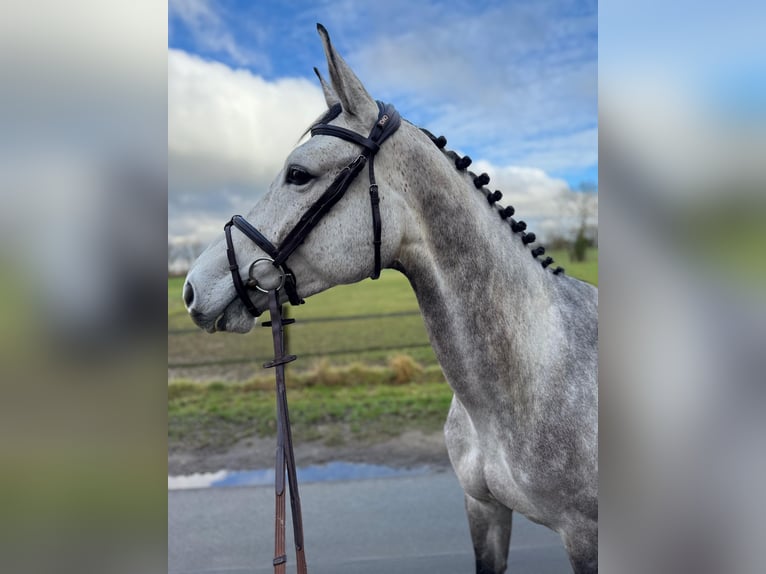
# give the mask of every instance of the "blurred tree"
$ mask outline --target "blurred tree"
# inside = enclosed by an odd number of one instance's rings
[[[569,226],[573,219],[575,224],[574,230],[575,235],[569,246],[571,259],[578,262],[585,261],[587,254],[587,249],[597,244],[598,189],[596,184],[591,182],[582,182],[577,191],[567,190],[564,197],[562,213],[563,217],[569,220]]]

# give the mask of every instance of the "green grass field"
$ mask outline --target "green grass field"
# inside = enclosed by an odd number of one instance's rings
[[[297,354],[300,360],[290,364],[287,374],[291,418],[296,441],[323,441],[328,447],[350,441],[364,445],[411,430],[436,431],[443,425],[452,395],[430,347],[413,292],[404,275],[385,270],[379,281],[366,280],[358,284],[338,287],[310,298],[306,305],[289,309],[298,322],[288,329],[290,352]],[[181,301],[182,277],[168,280],[168,437],[170,451],[196,452],[223,451],[241,439],[255,435],[265,437],[275,434],[273,372],[262,369],[260,364],[272,356],[270,329],[257,328],[247,335],[202,332],[192,324]],[[598,274],[597,252],[593,250],[585,263],[572,264],[564,252],[551,255],[574,276],[597,284]],[[362,315],[379,315],[375,318],[323,321],[317,319],[351,317]]]
[[[411,383],[403,385],[378,384],[374,385],[295,387],[290,384],[289,397],[290,416],[295,440],[353,441],[368,441],[398,435],[404,428],[429,432],[438,430],[443,425],[453,392],[443,381],[426,383]],[[237,440],[253,434],[260,436],[272,436],[276,433],[274,410],[274,391],[243,385],[225,385],[220,383],[183,385],[179,383],[170,386],[168,409],[168,437],[171,445],[183,443],[187,449],[225,448]]]
[[[291,370],[311,369],[322,356],[339,365],[355,362],[384,366],[391,356],[406,353],[424,366],[435,365],[436,360],[427,338],[414,294],[405,277],[397,272],[385,269],[379,281],[366,280],[354,285],[343,285],[314,296],[303,306],[291,308],[289,313],[298,320],[288,331],[290,351],[302,358],[291,366]],[[168,362],[170,379],[223,380],[233,381],[250,379],[254,371],[272,353],[270,329],[257,328],[247,335],[220,333],[210,335],[197,329],[190,320],[181,300],[182,278],[170,278],[168,282]],[[573,264],[565,252],[550,252],[557,263],[565,267],[569,275],[597,284],[598,278],[597,250],[592,250],[586,262]],[[381,316],[373,318],[321,322],[316,319],[350,317],[373,314]]]
[[[321,357],[329,357],[336,365],[357,361],[384,365],[391,354],[404,347],[419,346],[408,350],[408,354],[423,364],[436,364],[430,347],[414,295],[406,279],[395,271],[385,271],[379,281],[366,280],[358,284],[340,286],[312,297],[305,305],[289,309],[290,315],[298,320],[288,331],[290,351],[304,359],[291,365],[291,369],[308,369]],[[199,330],[193,325],[180,300],[181,279],[170,279],[169,284],[169,317],[168,362],[170,377],[240,380],[246,379],[272,352],[271,330],[257,327],[247,335],[220,333],[210,335]],[[347,321],[312,322],[313,319],[347,317],[363,315],[388,315],[403,312],[411,314]]]

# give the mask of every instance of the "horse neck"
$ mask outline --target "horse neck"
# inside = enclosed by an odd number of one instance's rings
[[[405,200],[414,214],[406,231],[397,263],[409,280],[416,294],[433,347],[448,380],[462,402],[474,402],[501,395],[495,393],[521,384],[540,360],[539,344],[546,345],[552,320],[553,278],[531,255],[529,249],[475,187],[469,174],[458,172],[447,157],[428,141],[420,151],[428,157],[418,157],[418,176],[408,183],[410,190]]]

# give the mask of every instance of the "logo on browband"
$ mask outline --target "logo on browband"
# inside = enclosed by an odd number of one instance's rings
[[[389,116],[386,114],[384,114],[380,119],[377,124],[381,127],[385,126],[385,125],[389,119]]]

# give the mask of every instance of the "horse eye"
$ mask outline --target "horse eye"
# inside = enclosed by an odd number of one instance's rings
[[[291,184],[298,185],[303,185],[312,179],[313,179],[313,175],[312,175],[303,169],[298,167],[290,167],[287,172],[286,181]]]

